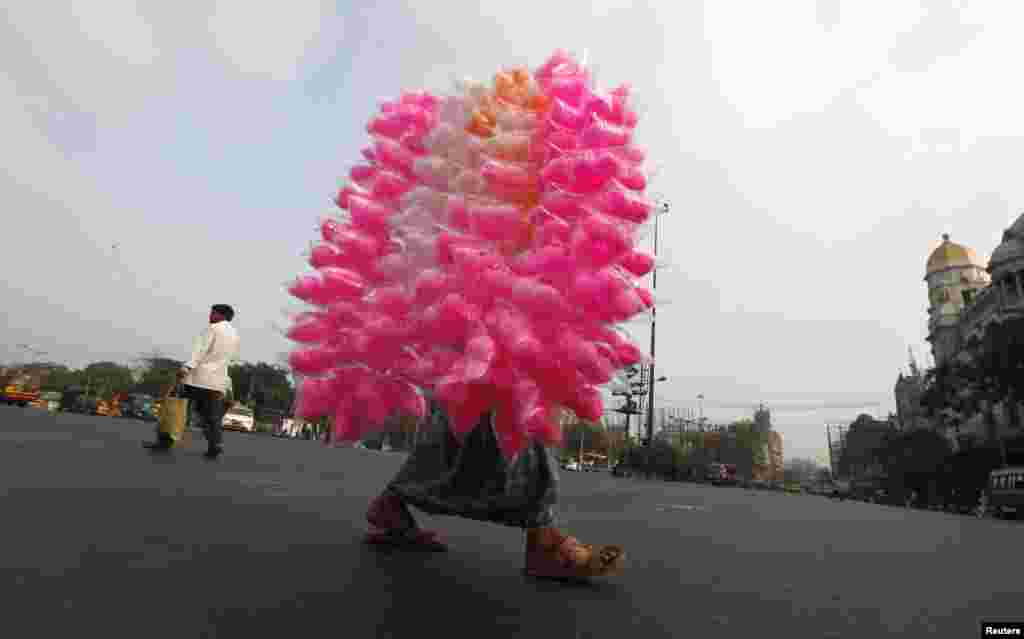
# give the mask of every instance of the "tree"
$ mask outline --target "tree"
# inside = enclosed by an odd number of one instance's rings
[[[894,432],[887,436],[880,452],[880,458],[885,468],[893,494],[901,494],[910,489],[921,491],[937,480],[951,454],[951,448],[948,441],[941,435],[932,430],[918,429],[904,433]]]
[[[89,364],[82,372],[83,380],[91,395],[99,397],[108,397],[116,393],[127,392],[133,387],[134,383],[131,370],[127,367],[113,362],[106,361]]]
[[[137,393],[158,396],[167,388],[174,384],[176,374],[183,364],[180,360],[167,358],[157,353],[141,356],[138,361],[142,369],[141,377],[132,390]]]
[[[41,388],[42,391],[63,392],[74,386],[80,385],[82,380],[82,372],[73,370],[66,366],[62,365],[54,365],[44,379]]]
[[[295,393],[288,371],[285,367],[264,362],[242,363],[229,367],[229,374],[231,378],[233,395],[236,400],[252,405],[258,416],[263,411],[286,412],[291,408]]]

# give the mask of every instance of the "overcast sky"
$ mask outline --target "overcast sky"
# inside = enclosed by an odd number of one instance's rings
[[[557,47],[587,54],[601,84],[632,82],[644,108],[638,135],[659,171],[652,187],[673,205],[662,226],[658,356],[660,405],[686,408],[703,392],[707,416],[721,420],[748,414],[759,400],[769,404],[789,456],[821,456],[825,423],[893,410],[892,386],[910,347],[926,354],[924,262],[944,231],[987,256],[1024,205],[1019,159],[1024,155],[1024,86],[1019,79],[1024,43],[1019,34],[1024,5],[1010,2],[796,1],[534,2],[429,3],[423,2],[72,2],[64,5],[16,0],[0,12],[0,173],[2,301],[6,321],[0,361],[24,360],[23,342],[75,366],[99,359],[127,360],[152,349],[184,358],[212,303],[234,304],[246,360],[276,360],[289,345],[274,331],[289,303],[282,284],[301,270],[317,219],[365,140],[364,125],[379,100],[416,86],[446,93],[460,76],[488,77],[503,64],[539,65]],[[641,323],[634,334],[646,346],[649,333]]]

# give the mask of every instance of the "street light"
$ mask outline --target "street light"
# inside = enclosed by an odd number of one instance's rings
[[[704,419],[703,408],[704,394],[698,394],[697,397],[699,405],[699,423],[703,426]]]
[[[655,383],[664,379],[655,379],[655,365],[654,361],[656,340],[656,307],[652,304],[651,311],[651,334],[649,376],[647,411],[647,441],[649,445],[653,440],[653,426]],[[655,216],[653,257],[657,260],[658,248],[660,214]],[[652,293],[656,292],[657,268],[656,262],[652,272]],[[670,208],[668,202],[663,202],[660,213],[668,213]]]

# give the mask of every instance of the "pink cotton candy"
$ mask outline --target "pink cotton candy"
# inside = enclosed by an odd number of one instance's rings
[[[413,187],[413,183],[398,173],[386,170],[382,170],[377,173],[373,182],[372,191],[372,197],[384,200],[391,200],[396,199],[408,191]]]
[[[618,260],[630,250],[631,242],[628,231],[605,216],[595,213],[584,218],[571,240],[571,245],[574,251],[584,263],[596,268],[600,268]]]
[[[330,332],[330,326],[323,314],[319,313],[309,313],[299,317],[287,331],[286,336],[291,340],[302,343],[308,343],[321,342],[328,339]]]
[[[648,289],[642,287],[638,287],[633,290],[645,307],[649,308],[653,308],[655,304],[652,292]]]
[[[444,273],[438,270],[428,270],[419,274],[413,284],[415,302],[420,305],[428,305],[439,299],[441,295],[445,292],[448,286],[448,278]]]
[[[617,182],[624,187],[633,191],[643,191],[647,185],[647,177],[642,170],[633,165],[623,161],[619,161],[619,169],[616,178]]]
[[[365,293],[366,286],[362,276],[350,270],[337,267],[327,267],[318,270],[322,278],[322,289],[327,298],[335,300],[350,299],[360,297]]]
[[[629,144],[632,138],[632,131],[625,127],[615,125],[600,119],[594,119],[588,126],[581,131],[579,138],[582,147],[591,149],[624,146]]]
[[[358,228],[374,233],[378,233],[388,230],[389,226],[388,221],[394,212],[392,208],[373,199],[354,195],[349,197],[349,209],[353,225]]]
[[[467,343],[465,357],[465,375],[464,379],[468,382],[478,381],[487,375],[496,357],[497,347],[495,341],[489,336],[485,334],[470,339]]]
[[[618,171],[618,165],[613,156],[606,152],[600,151],[586,151],[572,158],[575,162],[573,174],[572,190],[582,193],[591,193],[600,189],[612,179]]]
[[[374,309],[381,313],[385,313],[396,318],[406,318],[412,309],[413,298],[400,286],[389,286],[378,289],[374,292],[372,303]]]
[[[541,223],[537,235],[538,242],[543,245],[562,244],[569,241],[572,229],[571,225],[564,220],[552,217],[545,220]]]
[[[320,223],[320,230],[321,236],[324,241],[332,242],[342,224],[336,220],[328,218],[323,218]]]
[[[471,223],[471,229],[477,234],[485,239],[497,241],[503,239],[514,237],[521,229],[523,224],[521,210],[513,205],[478,205],[468,208]]]
[[[538,177],[525,165],[520,163],[503,162],[496,160],[486,160],[480,170],[480,174],[490,185],[514,189],[522,189],[529,188],[535,185]]]
[[[396,389],[398,410],[403,414],[419,419],[423,419],[426,415],[426,400],[413,386],[403,383],[399,383]]]
[[[594,198],[594,204],[607,214],[635,223],[641,224],[647,221],[653,208],[653,203],[642,196],[617,189],[611,189]]]
[[[374,177],[375,177],[378,171],[376,167],[361,165],[357,165],[350,169],[349,175],[352,180],[358,182],[369,182]]]
[[[332,244],[325,244],[315,245],[311,252],[309,262],[314,268],[321,268],[331,266],[340,266],[343,262],[343,252],[337,247]]]
[[[624,256],[620,263],[627,271],[638,277],[643,277],[653,270],[655,263],[654,258],[649,254],[642,251],[631,251],[628,255]]]
[[[389,169],[398,173],[407,179],[411,178],[413,174],[413,164],[416,157],[401,145],[402,144],[393,140],[385,138],[381,138],[376,141],[374,147],[375,155],[379,162]]]
[[[581,198],[577,195],[558,190],[552,190],[547,192],[542,196],[541,204],[546,211],[553,215],[566,221],[573,221],[584,215],[586,211],[583,206]]]
[[[300,417],[310,419],[320,417],[329,413],[333,399],[331,380],[324,378],[308,378],[301,381],[296,399],[295,414]]]
[[[368,262],[379,256],[382,250],[381,241],[375,235],[350,227],[343,227],[338,229],[334,235],[332,242],[349,258],[345,261],[352,263],[363,263]]]
[[[475,427],[483,413],[495,411],[494,429],[503,454],[510,459],[534,440],[553,446],[561,439],[558,421],[563,406],[582,419],[599,420],[603,406],[596,387],[609,381],[619,367],[643,361],[642,351],[612,327],[652,308],[653,296],[636,280],[653,270],[653,258],[635,248],[637,227],[651,216],[643,151],[632,145],[636,117],[626,85],[606,92],[594,85],[587,68],[564,51],[557,51],[532,74],[530,89],[543,95],[526,110],[504,101],[491,137],[466,130],[475,109],[486,110],[486,87],[442,99],[424,91],[407,91],[382,104],[366,126],[374,137],[334,200],[350,222],[324,219],[318,231],[324,242],[312,248],[308,259],[316,270],[287,285],[290,293],[320,310],[296,316],[286,334],[300,345],[289,356],[295,374],[315,375],[301,386],[295,410],[307,415],[333,415],[336,441],[351,441],[384,427],[390,415],[426,416],[425,393],[430,392],[449,409],[452,432],[460,438]],[[550,106],[544,111],[531,110],[542,100]]]
[[[289,355],[289,364],[295,371],[301,374],[314,375],[323,373],[329,370],[334,364],[336,360],[334,353],[326,349],[313,347],[295,350]]]
[[[289,293],[295,297],[304,301],[312,303],[317,303],[320,298],[321,288],[321,282],[320,277],[314,274],[307,274],[297,278],[288,288]]]
[[[603,401],[599,390],[593,386],[577,386],[568,406],[582,419],[595,422],[600,420],[603,415]]]

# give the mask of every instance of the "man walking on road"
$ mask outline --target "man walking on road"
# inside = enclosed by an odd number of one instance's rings
[[[212,307],[209,317],[210,325],[203,340],[196,346],[190,358],[177,373],[177,382],[184,385],[182,395],[200,415],[208,446],[206,457],[214,460],[223,452],[222,441],[222,423],[226,410],[225,393],[230,384],[227,367],[238,358],[240,338],[230,323],[235,315],[232,306],[219,304]],[[155,450],[169,450],[173,445],[173,440],[166,434],[160,433],[158,441],[146,446]]]

